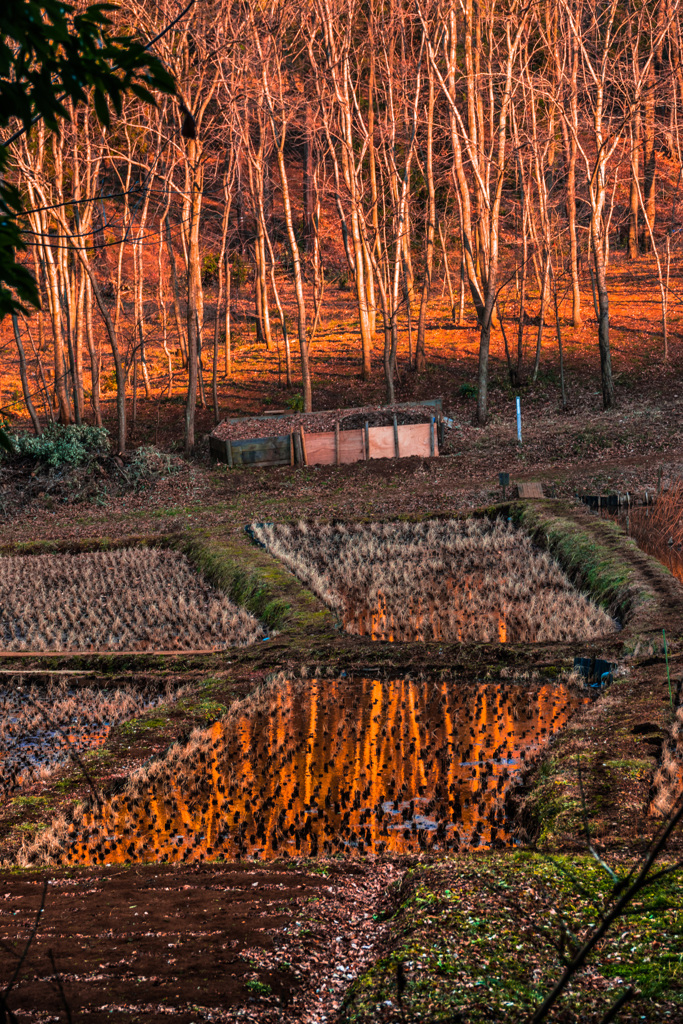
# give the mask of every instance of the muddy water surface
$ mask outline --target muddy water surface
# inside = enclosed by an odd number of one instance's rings
[[[672,574],[679,582],[683,583],[683,552],[649,535],[642,527],[647,521],[641,516],[638,531],[631,534],[641,549],[659,561],[670,570]]]
[[[135,716],[162,699],[156,687],[147,687],[140,691],[122,688],[114,690],[88,686],[77,688],[51,680],[44,686],[24,686],[20,677],[16,677],[7,685],[0,685],[0,798],[9,796],[40,778],[44,778],[57,766],[82,753],[102,746],[106,741],[112,727],[123,719]]]
[[[504,808],[505,796],[525,765],[567,721],[572,712],[588,698],[562,685],[471,685],[341,678],[279,683],[245,713],[215,725],[169,769],[93,813],[74,825],[62,859],[72,863],[116,863],[124,861],[193,861],[208,858],[325,856],[416,852],[423,848],[439,850],[507,844],[512,839]]]
[[[399,608],[389,606],[385,594],[379,593],[375,606],[357,605],[347,600],[344,607],[343,625],[346,630],[375,641],[403,642],[432,641],[462,642],[471,628],[471,615],[465,616],[459,613],[453,600],[457,590],[466,602],[472,602],[474,595],[483,585],[480,580],[458,585],[453,579],[447,579],[444,584],[447,600],[441,601],[430,595],[415,594]],[[482,639],[489,641],[512,642],[518,639],[508,623],[503,611],[481,612],[476,616]]]

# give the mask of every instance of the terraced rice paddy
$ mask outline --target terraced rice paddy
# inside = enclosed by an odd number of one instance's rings
[[[265,636],[256,619],[208,584],[195,572],[187,558],[178,552],[157,548],[127,548],[89,553],[0,557],[0,651],[104,651],[224,649],[234,645],[246,645]]]
[[[21,677],[15,676],[0,688],[0,797],[7,798],[37,781],[46,779],[56,767],[67,762],[74,756],[104,745],[113,725],[137,715],[161,701],[170,699],[175,694],[161,694],[156,686],[141,691],[127,688],[73,687],[64,682],[50,681],[46,687],[23,686]]]
[[[471,519],[462,521],[442,520],[422,523],[356,524],[251,524],[252,535],[278,558],[340,616],[347,631],[377,640],[491,642],[543,642],[588,639],[613,633],[615,622],[590,599],[579,592],[552,557],[535,547],[527,535],[503,520]]]
[[[292,681],[281,678],[238,706],[228,718],[193,736],[186,746],[175,745],[164,760],[132,776],[125,791],[98,808],[76,808],[72,820],[61,819],[20,854],[20,863],[104,864],[147,861],[175,862],[217,859],[399,854],[507,845],[512,837],[505,807],[507,795],[527,763],[537,755],[586,698],[579,689],[565,683],[462,684],[401,679],[339,678]]]

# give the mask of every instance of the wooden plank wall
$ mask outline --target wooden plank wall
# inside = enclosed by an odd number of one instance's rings
[[[290,433],[271,437],[230,441],[233,467],[254,465],[269,466],[276,466],[289,465],[291,461],[290,442]],[[229,461],[227,449],[228,442],[222,441],[225,452],[216,450],[215,457],[222,461]],[[214,455],[214,450],[212,446],[210,454]]]
[[[306,450],[308,464],[331,465],[336,464],[335,437],[335,431],[316,433],[306,433]],[[346,464],[361,461],[365,458],[364,443],[364,429],[339,431],[339,464]]]
[[[282,466],[291,464],[293,455],[296,464],[329,465],[354,463],[368,458],[375,459],[417,456],[425,458],[439,455],[437,423],[399,425],[395,430],[394,426],[370,427],[367,432],[367,453],[365,428],[335,432],[305,433],[305,459],[300,433],[242,440],[227,441],[210,436],[210,456],[233,467],[257,465],[262,466]],[[396,440],[398,440],[398,454],[396,450]]]
[[[431,424],[398,425],[399,457],[415,456],[430,457],[430,434]],[[306,434],[308,464],[331,465],[336,464],[335,441],[335,432],[325,432],[316,434]],[[343,464],[361,461],[365,458],[365,429],[339,432],[339,463]],[[396,458],[394,431],[393,426],[369,427],[369,458]],[[436,423],[434,429],[434,456],[439,455]]]

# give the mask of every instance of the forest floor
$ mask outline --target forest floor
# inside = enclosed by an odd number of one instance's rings
[[[651,634],[640,652],[622,657],[627,670],[608,694],[581,711],[530,778],[526,841],[533,852],[468,854],[435,862],[290,863],[3,871],[0,884],[0,982],[7,984],[37,916],[46,877],[45,907],[33,944],[8,1001],[20,1021],[65,1019],[65,1001],[76,1019],[99,1021],[338,1021],[522,1021],[562,970],[562,958],[596,917],[591,901],[605,898],[608,876],[587,858],[582,799],[586,800],[594,847],[613,868],[623,872],[639,856],[658,825],[647,813],[652,780],[671,718],[665,660]],[[500,337],[494,345],[490,421],[484,429],[473,426],[474,400],[462,386],[476,383],[477,338],[473,326],[453,328],[445,309],[430,318],[427,372],[418,375],[401,367],[400,402],[443,395],[445,412],[456,421],[440,458],[235,472],[209,463],[205,439],[192,462],[173,456],[171,474],[123,493],[110,493],[104,475],[96,499],[75,503],[43,492],[23,501],[21,473],[4,480],[0,522],[2,547],[35,540],[78,545],[89,539],[207,533],[240,544],[250,520],[389,518],[469,511],[501,500],[498,472],[509,471],[512,481],[540,480],[548,495],[570,499],[578,493],[644,492],[683,474],[683,347],[675,308],[669,362],[663,363],[651,269],[644,266],[641,295],[616,263],[612,329],[617,405],[609,414],[602,411],[594,317],[577,333],[566,325],[565,352],[569,410],[560,411],[556,342],[548,326],[538,381],[522,387],[523,445],[517,444],[513,392],[507,381]],[[617,995],[633,983],[636,994],[616,1019],[683,1022],[683,898],[680,880],[668,879],[651,896],[647,912],[619,924],[553,1017],[554,1021],[601,1021]],[[164,679],[197,686],[194,696],[114,730],[106,746],[84,761],[91,779],[104,789],[244,695],[264,678],[264,667],[247,659],[232,666],[168,665]],[[315,408],[351,406],[382,400],[381,377],[363,383],[357,374],[356,341],[340,307],[338,324],[331,317],[313,351]],[[235,351],[235,379],[220,381],[221,409],[235,416],[284,406],[291,393],[277,388],[277,356],[266,357],[245,332]],[[39,830],[53,812],[88,791],[81,767],[66,769],[7,805],[1,827],[4,852]],[[180,450],[181,399],[140,401],[132,444],[155,444],[173,454]],[[683,616],[667,596],[671,681],[678,701],[683,678]],[[109,676],[145,679],[145,670],[119,666]],[[209,408],[197,414],[204,437],[213,425]],[[3,402],[16,386],[3,368]],[[584,791],[574,767],[584,763]],[[601,522],[583,510],[585,522]]]

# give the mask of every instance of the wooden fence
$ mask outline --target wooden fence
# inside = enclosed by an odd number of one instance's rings
[[[417,456],[425,458],[439,456],[439,442],[442,428],[441,421],[440,399],[420,404],[436,409],[429,423],[398,425],[395,413],[393,425],[376,427],[365,426],[354,430],[340,430],[338,423],[335,430],[316,433],[306,432],[301,428],[290,434],[274,435],[266,437],[234,440],[210,437],[210,454],[213,459],[226,463],[231,468],[240,466],[337,465],[378,458],[396,458]]]

